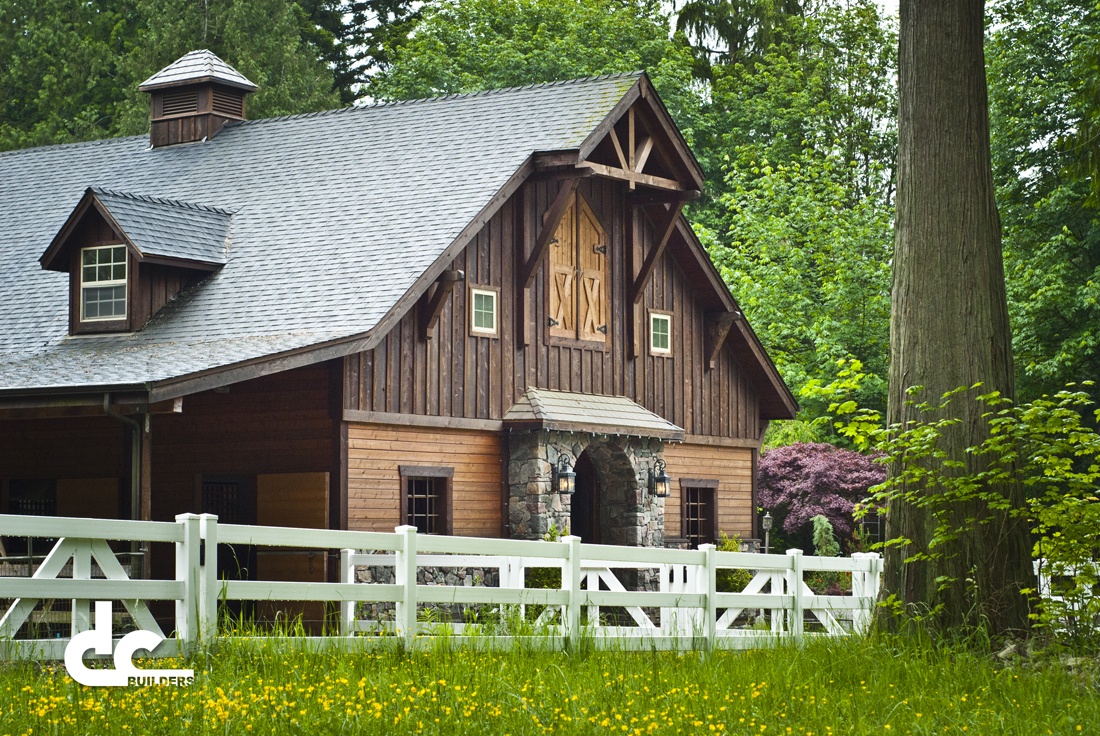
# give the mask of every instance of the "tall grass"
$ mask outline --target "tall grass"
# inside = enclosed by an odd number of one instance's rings
[[[748,652],[682,653],[584,651],[569,653],[524,650],[482,653],[441,646],[433,651],[405,653],[395,646],[371,652],[303,651],[289,643],[228,637],[190,661],[197,673],[193,686],[116,689],[85,688],[74,683],[60,666],[8,665],[0,669],[0,734],[217,733],[329,734],[333,733],[522,734],[559,733],[670,734],[1017,734],[1021,735],[1099,733],[1100,703],[1093,679],[1058,664],[1007,667],[967,649],[936,648],[908,637],[821,641]]]

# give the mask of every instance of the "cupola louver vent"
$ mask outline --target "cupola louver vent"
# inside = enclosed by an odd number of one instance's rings
[[[239,92],[216,87],[212,91],[212,108],[215,113],[237,118],[242,118],[244,115],[244,96]]]
[[[196,89],[188,90],[173,90],[164,93],[162,104],[162,114],[166,116],[184,114],[194,113],[198,111],[198,94]]]
[[[198,50],[187,54],[155,74],[140,85],[138,89],[151,94],[151,118],[150,143],[155,148],[175,144],[207,141],[213,138],[227,125],[246,118],[246,95],[257,90],[257,86],[208,50]]]

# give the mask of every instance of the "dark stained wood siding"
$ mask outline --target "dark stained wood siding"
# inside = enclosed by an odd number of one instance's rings
[[[133,265],[137,275],[132,293],[130,309],[133,329],[138,329],[184,288],[207,275],[203,272],[197,272],[155,264],[143,263]]]
[[[11,480],[50,479],[117,479],[123,486],[121,505],[128,505],[130,468],[130,446],[129,431],[121,422],[107,417],[47,419],[0,421],[0,513],[8,513],[8,485]],[[114,516],[125,509],[105,510],[104,516]]]
[[[154,518],[167,520],[179,513],[200,511],[196,494],[196,481],[202,474],[251,478],[264,474],[331,472],[337,427],[329,412],[329,369],[324,364],[280,373],[232,385],[227,393],[209,391],[185,397],[183,413],[152,417],[153,452],[152,469]]]
[[[535,241],[544,215],[562,185],[556,181],[530,183],[505,204],[450,267],[466,273],[467,284],[500,288],[500,337],[470,336],[468,321],[468,288],[454,288],[429,339],[418,333],[416,309],[410,311],[376,349],[350,357],[345,409],[478,419],[500,419],[527,386],[574,392],[626,396],[684,428],[689,434],[748,439],[759,438],[758,403],[754,391],[730,346],[723,349],[714,369],[705,370],[703,354],[707,306],[698,295],[705,292],[687,278],[667,249],[645,291],[636,324],[641,354],[634,359],[627,345],[628,291],[636,273],[627,273],[628,260],[640,265],[654,241],[653,226],[641,209],[636,209],[638,236],[628,236],[630,218],[625,185],[593,177],[582,181],[578,189],[609,234],[610,338],[607,345],[550,337],[548,322],[548,259],[543,262],[530,290],[530,338],[517,331],[516,282],[517,240]],[[648,309],[672,313],[672,357],[651,356],[648,350]]]

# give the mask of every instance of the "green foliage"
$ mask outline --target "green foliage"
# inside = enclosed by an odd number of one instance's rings
[[[835,557],[840,555],[840,546],[835,537],[832,525],[826,516],[818,515],[811,518],[813,529],[813,543],[816,556]]]
[[[69,0],[46,0],[32,4],[15,0],[0,0],[0,58],[7,60],[0,68],[0,150],[142,133],[148,130],[148,96],[136,90],[143,80],[192,49],[209,48],[259,85],[261,90],[249,99],[249,113],[252,118],[320,110],[338,106],[331,73],[319,58],[319,51],[302,38],[304,17],[299,6],[288,0],[210,0],[198,4],[190,0],[110,0],[86,4]]]
[[[753,573],[749,570],[734,568],[719,568],[716,572],[716,590],[720,592],[727,592],[740,593],[750,584],[753,578]],[[717,551],[741,552],[741,540],[739,536],[727,536],[725,532],[721,532],[720,540],[717,546]]]
[[[980,386],[955,389],[936,403],[917,402],[918,389],[913,390],[911,404],[921,420],[883,430],[875,443],[895,470],[885,483],[873,490],[876,505],[886,506],[898,501],[927,510],[932,523],[925,541],[896,536],[884,544],[904,548],[908,565],[941,558],[955,548],[954,544],[974,527],[997,522],[997,514],[959,512],[967,507],[1003,512],[1012,516],[1026,515],[1036,540],[1034,555],[1045,558],[1055,572],[1072,578],[1064,602],[1040,600],[1034,622],[1074,645],[1095,644],[1100,633],[1094,625],[1100,612],[1100,599],[1092,598],[1097,579],[1096,559],[1100,552],[1100,435],[1082,421],[1082,413],[1094,404],[1084,391],[1066,390],[1016,406],[997,393],[978,394]],[[960,421],[951,404],[971,400],[983,406],[990,433],[985,442],[967,449],[967,456],[981,460],[974,472],[943,449],[944,439]],[[1012,483],[1023,483],[1028,492],[1028,506],[1014,510],[998,489]],[[939,581],[941,588],[959,582],[945,577]]]
[[[673,98],[681,94],[679,86],[690,79],[691,55],[685,43],[668,38],[668,19],[656,1],[622,2],[615,0],[462,0],[443,0],[424,6],[422,18],[409,39],[390,50],[393,65],[377,75],[370,90],[374,96],[384,99],[406,99],[524,85],[587,76],[647,69],[661,93]]]
[[[1095,90],[1100,49],[1096,3],[1089,0],[998,0],[990,3],[991,33],[985,48],[989,67],[991,140],[997,202],[1003,225],[1005,265],[1019,400],[1030,400],[1069,384],[1100,376],[1100,221],[1095,203],[1089,202],[1090,182],[1088,158],[1100,136],[1085,145],[1089,119],[1100,111]]]
[[[836,378],[827,385],[822,385],[820,379],[809,379],[798,393],[805,405],[826,405],[816,422],[820,425],[830,424],[837,435],[856,449],[863,452],[870,450],[882,427],[882,413],[864,406],[868,393],[865,387],[871,385],[880,391],[883,383],[879,376],[862,372],[863,364],[856,359],[846,360],[842,359],[836,362]]]
[[[341,734],[478,734],[607,733],[617,724],[652,723],[643,730],[658,736],[725,731],[738,734],[843,733],[848,736],[955,733],[1017,735],[1090,733],[1100,718],[1100,700],[1094,696],[1095,663],[1087,660],[1074,669],[1017,655],[1003,665],[985,653],[892,636],[838,640],[809,637],[803,645],[689,655],[677,652],[588,651],[580,654],[528,648],[518,641],[510,651],[463,650],[445,639],[426,651],[406,652],[396,646],[310,647],[302,643],[228,638],[184,664],[177,659],[156,666],[195,668],[195,683],[188,687],[85,688],[74,683],[61,666],[22,661],[0,669],[0,692],[6,697],[0,715],[0,733],[94,734],[124,732],[159,736],[188,733]]]
[[[834,378],[836,361],[857,358],[869,366],[869,374],[886,375],[892,235],[895,90],[893,80],[895,35],[872,3],[865,0],[843,7],[827,4],[816,14],[800,21],[783,42],[749,63],[716,67],[712,87],[713,102],[695,134],[702,144],[701,161],[711,174],[710,188],[717,196],[702,202],[696,211],[699,235],[787,383],[797,390],[812,379],[825,384]],[[862,403],[880,409],[885,407],[885,383],[868,381]],[[810,402],[799,417],[809,422],[823,415],[825,406]]]
[[[679,10],[676,21],[677,28],[691,37],[698,57],[697,75],[709,78],[714,63],[727,64],[743,61],[755,54],[762,54],[788,34],[792,25],[802,16],[808,3],[802,0],[687,0]]]

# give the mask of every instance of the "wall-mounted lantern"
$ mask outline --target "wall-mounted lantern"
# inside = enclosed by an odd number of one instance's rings
[[[654,464],[654,468],[650,472],[649,484],[651,493],[660,498],[668,498],[671,494],[671,484],[672,480],[666,471],[666,462],[662,459],[657,459]]]
[[[557,465],[555,469],[555,483],[558,494],[572,495],[575,491],[576,474],[573,469],[571,462],[571,456],[566,453],[559,454]]]

